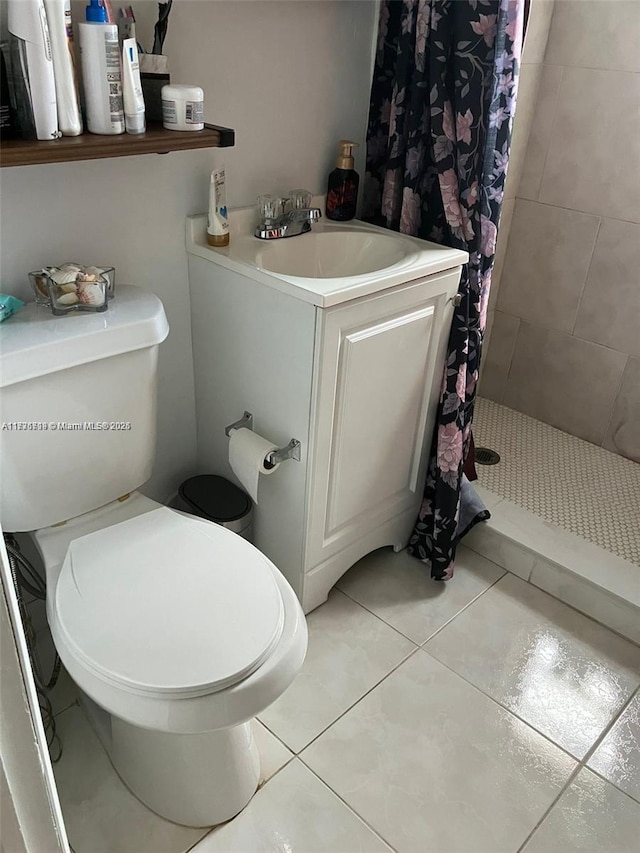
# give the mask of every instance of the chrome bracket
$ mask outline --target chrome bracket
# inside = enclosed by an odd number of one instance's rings
[[[225,428],[225,434],[228,438],[233,430],[242,428],[253,429],[253,414],[245,410],[243,417]]]
[[[297,461],[301,461],[301,442],[295,439],[292,439],[286,447],[275,450],[268,454],[265,460],[269,465],[274,467],[281,462],[291,459]]]

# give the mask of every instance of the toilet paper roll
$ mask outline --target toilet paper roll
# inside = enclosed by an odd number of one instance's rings
[[[268,454],[278,449],[277,446],[253,431],[245,428],[231,431],[229,443],[229,461],[233,471],[255,503],[258,504],[258,485],[260,475],[268,475],[276,471],[280,463],[272,467],[266,467],[265,460]]]

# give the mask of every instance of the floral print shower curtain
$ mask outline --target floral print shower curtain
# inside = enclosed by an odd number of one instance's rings
[[[367,138],[364,218],[392,229],[468,251],[471,261],[464,267],[454,313],[423,502],[408,550],[429,565],[433,579],[447,580],[453,573],[463,460],[469,442],[491,276],[508,162],[512,121],[515,110],[522,42],[525,0],[382,0]]]

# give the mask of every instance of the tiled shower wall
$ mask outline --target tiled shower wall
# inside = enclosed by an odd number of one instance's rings
[[[491,334],[485,354],[480,394],[640,462],[640,131],[640,3],[629,0],[556,0],[539,82],[533,121],[529,124],[526,100],[523,119],[516,117],[515,148],[519,121],[529,133],[524,157],[515,149],[517,183],[513,208],[506,193],[501,237],[503,258],[498,258],[497,279],[490,306]]]

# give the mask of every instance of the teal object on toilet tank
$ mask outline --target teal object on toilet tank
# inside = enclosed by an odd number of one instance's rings
[[[10,295],[0,294],[0,322],[4,321],[25,305],[23,301]]]

